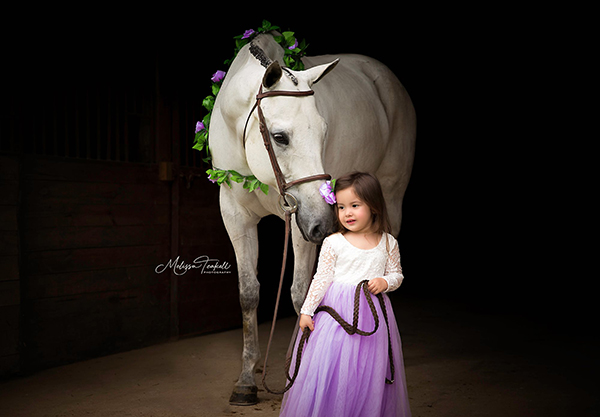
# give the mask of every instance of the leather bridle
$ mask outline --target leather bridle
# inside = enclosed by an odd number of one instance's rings
[[[286,182],[284,175],[281,170],[274,151],[269,132],[267,128],[263,112],[260,105],[262,99],[277,96],[303,97],[313,95],[314,90],[298,91],[291,91],[279,90],[263,92],[262,82],[256,97],[256,101],[249,114],[244,128],[243,139],[243,145],[245,148],[246,138],[246,130],[248,122],[255,109],[257,110],[259,121],[259,127],[263,140],[263,142],[269,156],[274,173],[280,195],[279,200],[279,205],[286,214],[290,211],[290,214],[296,212],[298,205],[297,199],[291,194],[286,191],[293,186],[312,181],[319,180],[331,180],[330,174],[320,174],[309,176],[289,182]]]
[[[312,181],[321,180],[331,180],[330,174],[318,174],[287,182],[282,172],[276,157],[271,140],[262,109],[260,105],[262,100],[266,98],[278,96],[301,97],[309,96],[314,94],[314,90],[300,91],[289,91],[279,90],[263,92],[262,82],[256,97],[256,101],[249,114],[244,128],[243,139],[243,145],[245,149],[246,135],[246,129],[250,118],[255,109],[257,110],[259,122],[259,127],[263,140],[264,145],[269,156],[276,180],[279,192],[279,204],[285,214],[285,235],[282,265],[272,324],[263,367],[262,379],[263,385],[268,392],[276,393],[266,386],[266,374],[268,357],[274,333],[276,321],[286,264],[291,224],[291,215],[297,211],[298,207],[298,201],[293,195],[287,192],[288,189],[296,185]]]

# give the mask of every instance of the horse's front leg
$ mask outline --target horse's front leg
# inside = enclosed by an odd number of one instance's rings
[[[257,317],[257,309],[259,301],[259,291],[260,285],[257,279],[258,241],[257,225],[261,218],[239,204],[233,197],[232,192],[222,186],[220,194],[220,202],[222,217],[236,254],[238,273],[240,302],[243,316],[243,343],[242,368],[239,378],[234,387],[230,400],[231,405],[252,405],[258,402],[257,394],[258,390],[255,381],[255,367],[260,358]]]
[[[300,314],[300,310],[306,296],[314,271],[316,255],[316,245],[305,240],[297,226],[296,221],[292,221],[292,241],[294,252],[294,272],[293,281],[291,289],[291,296],[293,304],[297,314]]]

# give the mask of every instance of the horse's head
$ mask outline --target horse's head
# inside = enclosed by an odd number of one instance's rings
[[[324,173],[323,162],[323,148],[328,126],[317,108],[314,96],[281,96],[277,95],[261,100],[260,104],[275,156],[286,182]],[[296,216],[297,224],[305,239],[318,244],[331,232],[334,225],[334,218],[330,207],[320,195],[319,188],[324,181],[308,181],[293,186],[287,191],[299,201]],[[262,79],[262,91],[307,91],[337,64],[337,60],[329,64],[322,65],[303,71],[293,71],[281,68],[277,60],[270,64]],[[258,116],[255,112],[249,123],[245,146],[248,166],[256,177],[262,182],[268,184],[274,193],[277,188],[277,183],[272,165],[265,147],[258,126]]]

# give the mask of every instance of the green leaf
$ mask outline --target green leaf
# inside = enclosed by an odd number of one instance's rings
[[[212,86],[212,92],[214,96],[218,96],[217,95],[220,90],[220,84],[216,83],[215,82]]]
[[[255,180],[250,182],[249,192],[253,192],[255,190],[259,187],[259,182],[256,178]]]
[[[206,129],[208,129],[210,124],[211,117],[211,113],[209,112],[202,120]]]
[[[271,27],[271,23],[269,21],[265,20],[263,20],[262,25],[258,30],[260,32],[265,32],[269,31]]]
[[[284,57],[284,62],[286,65],[287,66],[292,69],[295,70],[294,66],[295,62],[294,58],[291,56],[287,55],[285,56]]]
[[[289,46],[293,45],[295,37],[294,36],[294,32],[288,31],[282,33],[285,39]],[[290,42],[291,40],[291,44]]]
[[[204,148],[204,144],[202,143],[203,144],[199,143],[196,143],[193,147],[193,149],[200,151],[202,151]]]
[[[260,182],[259,186],[261,190],[266,195],[268,195],[269,186],[267,184],[261,183]]]
[[[236,40],[236,46],[237,50],[239,50],[248,43],[249,40],[247,39],[243,39],[239,38],[241,39]]]
[[[212,110],[214,106],[215,98],[214,96],[207,96],[203,101],[203,106],[209,111],[211,111]]]
[[[229,178],[234,181],[238,183],[242,183],[245,179],[244,180],[244,176],[233,170],[229,170],[231,171],[228,171],[230,175]]]

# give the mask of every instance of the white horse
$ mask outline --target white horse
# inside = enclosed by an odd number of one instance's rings
[[[276,157],[287,182],[313,175],[326,173],[335,178],[352,171],[364,171],[374,173],[381,183],[389,211],[394,236],[400,231],[402,201],[409,180],[413,162],[416,131],[416,117],[412,103],[405,89],[389,69],[374,59],[357,55],[304,57],[305,71],[293,71],[282,67],[284,52],[271,34],[261,34],[238,53],[224,80],[212,113],[209,139],[214,168],[236,171],[243,175],[253,175],[270,188],[267,196],[259,190],[250,193],[239,184],[223,185],[220,191],[220,207],[224,223],[236,254],[244,339],[241,373],[230,400],[230,404],[249,405],[257,402],[257,387],[255,381],[255,367],[260,357],[256,315],[259,299],[259,282],[257,278],[258,245],[257,226],[262,217],[273,214],[283,218],[284,214],[278,203],[277,182],[259,128],[257,112],[250,113],[261,84],[264,91],[304,91],[314,89],[315,95],[298,97],[279,96],[263,99],[261,105]],[[291,290],[294,307],[299,312],[310,282],[318,244],[333,230],[335,218],[331,208],[320,195],[319,188],[323,181],[313,181],[290,187],[289,192],[298,200],[298,211],[292,215],[292,242],[295,260],[293,284]],[[242,137],[246,126],[245,145]]]

